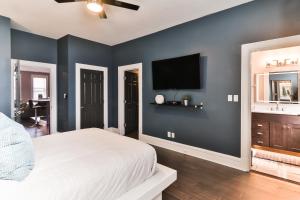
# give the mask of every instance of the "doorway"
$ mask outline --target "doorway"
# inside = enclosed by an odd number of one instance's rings
[[[138,70],[131,70],[129,71],[125,71],[124,87],[125,95],[125,99],[124,103],[125,109],[125,120],[124,124],[125,128],[125,135],[131,137],[138,138],[138,105],[139,101],[138,94]]]
[[[252,57],[254,52],[270,50],[295,46],[300,45],[300,37],[298,34],[297,36],[293,36],[254,43],[242,45],[242,58],[241,81],[241,142],[241,159],[243,168],[248,171],[252,168],[252,157],[253,155],[251,151],[252,143],[254,141],[252,137],[252,128],[255,123],[252,123],[252,118],[253,116],[251,112],[253,108],[251,103],[254,99],[255,95],[262,96],[259,94],[254,94],[253,92],[256,85],[251,85],[251,80],[255,81],[259,81],[259,79],[254,79],[251,75]],[[264,62],[265,68],[269,68],[268,62]],[[274,110],[274,105],[268,110],[270,111]],[[261,123],[257,125],[261,128]],[[276,105],[275,103],[275,111],[276,109]],[[250,94],[253,93],[253,95]]]
[[[14,120],[23,125],[32,137],[36,137],[48,135],[56,132],[56,64],[51,64],[19,60],[11,60],[11,92],[12,96],[11,101],[11,116]]]
[[[89,128],[99,128],[104,129],[104,115],[103,92],[104,94],[103,85],[104,85],[103,78],[103,71],[97,71],[85,69],[81,69],[80,73],[81,77],[80,93],[81,99],[81,119],[80,123],[82,129]]]
[[[137,139],[139,139],[139,134],[142,134],[142,63],[124,66],[120,66],[118,69],[118,103],[119,107],[118,114],[118,122],[119,130],[120,134]]]
[[[104,129],[108,128],[108,100],[107,102],[108,94],[108,72],[106,67],[95,66],[83,64],[76,63],[76,130],[87,128],[100,128]]]

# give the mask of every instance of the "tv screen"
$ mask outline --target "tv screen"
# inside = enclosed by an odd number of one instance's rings
[[[152,61],[153,88],[155,90],[180,89],[200,89],[200,54],[191,55],[175,58],[163,60],[156,61]]]

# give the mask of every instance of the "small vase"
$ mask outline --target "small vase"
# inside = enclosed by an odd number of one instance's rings
[[[189,100],[184,100],[184,106],[188,106],[189,102]]]

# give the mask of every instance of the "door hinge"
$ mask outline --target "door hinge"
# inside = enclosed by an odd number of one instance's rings
[[[126,78],[128,77],[124,76],[124,80],[128,79]]]
[[[125,129],[127,125],[126,124],[125,122],[124,125]]]
[[[124,104],[128,103],[126,102],[128,101],[124,100]]]

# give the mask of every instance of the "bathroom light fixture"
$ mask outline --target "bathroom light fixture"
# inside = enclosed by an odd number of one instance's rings
[[[101,0],[88,0],[87,3],[87,8],[91,11],[97,13],[98,13],[102,12],[103,8],[103,6],[101,4]]]

